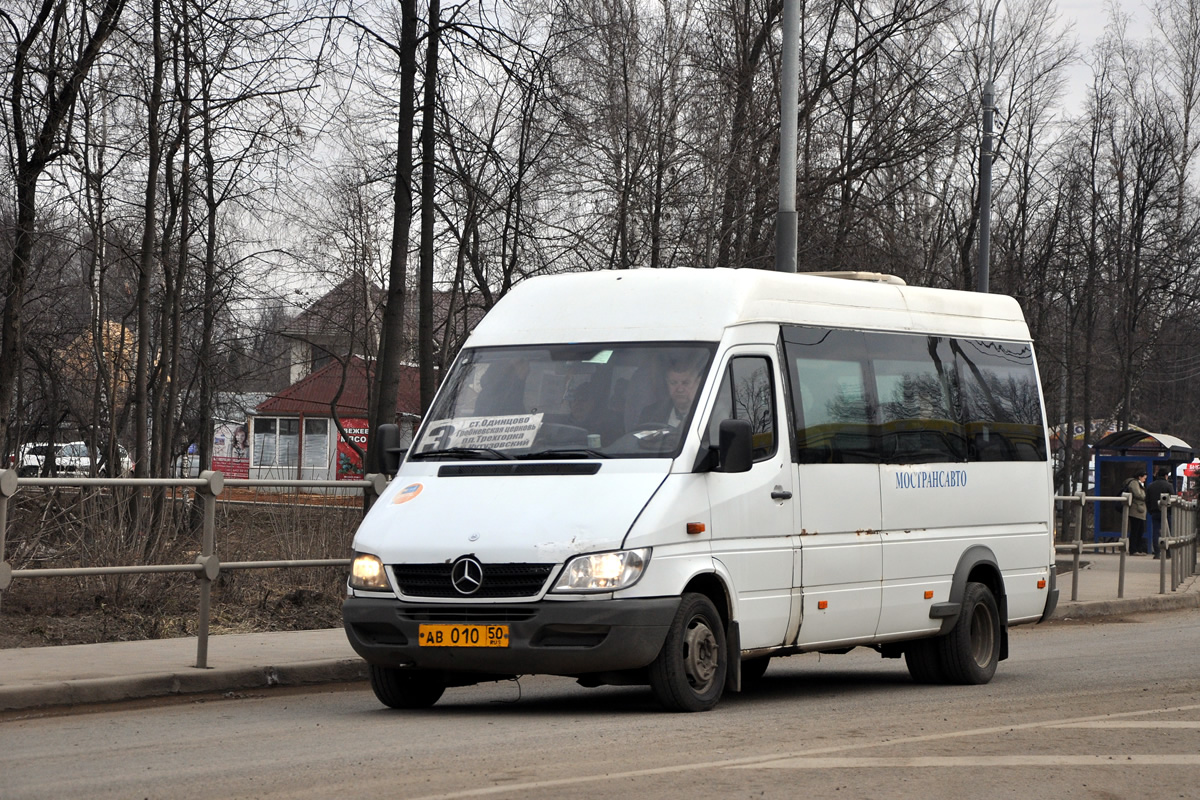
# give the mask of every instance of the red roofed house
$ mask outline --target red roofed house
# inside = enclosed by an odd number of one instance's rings
[[[224,470],[229,477],[316,480],[353,479],[362,475],[361,459],[345,438],[349,437],[364,451],[368,433],[368,364],[377,350],[384,292],[359,275],[344,280],[286,324],[279,333],[291,341],[289,359],[291,385],[257,405],[243,428],[228,426],[214,455],[212,468]],[[434,298],[435,335],[438,345],[449,354],[456,352],[467,332],[484,313],[472,297],[468,303],[453,293],[436,292]],[[395,409],[403,443],[410,442],[420,417],[419,374],[417,366],[404,366]],[[412,330],[407,343],[415,349],[417,313],[406,315],[406,326]],[[415,351],[405,355],[415,359]],[[445,354],[435,356],[440,363]]]
[[[345,362],[333,361],[259,404],[247,422],[250,433],[249,478],[328,480],[358,479],[363,475],[362,461],[346,440],[347,436],[365,451],[368,432],[368,388],[370,376],[365,361],[355,356]],[[420,416],[419,373],[416,366],[404,366],[396,407],[404,441],[409,441]],[[340,421],[344,434],[339,432],[336,420]]]

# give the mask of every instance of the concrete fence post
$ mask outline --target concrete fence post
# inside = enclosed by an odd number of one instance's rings
[[[1080,564],[1082,548],[1083,522],[1083,513],[1086,494],[1080,490],[1074,496],[1078,507],[1074,510],[1075,546],[1073,557],[1072,592],[1072,601],[1076,601],[1078,597]]]
[[[369,473],[363,477],[370,485],[364,488],[364,508],[366,512],[372,507],[386,488],[388,483],[388,476],[378,473]]]
[[[1118,599],[1123,599],[1126,567],[1126,561],[1129,551],[1129,538],[1128,525],[1132,494],[1123,494],[1127,501],[1123,504],[1120,543],[1119,549],[1120,555],[1118,582]]]
[[[6,562],[5,557],[7,522],[9,497],[17,492],[18,484],[18,476],[15,470],[0,469],[0,598],[11,583],[12,577],[12,566]]]
[[[197,493],[204,503],[201,551],[195,562],[204,568],[196,574],[200,584],[200,595],[198,617],[196,669],[207,669],[207,658],[212,582],[219,576],[220,570],[219,560],[215,553],[215,514],[217,497],[222,493],[224,480],[222,472],[205,470],[198,477],[207,483],[197,488]]]
[[[1169,539],[1170,535],[1170,528],[1166,516],[1159,513],[1162,521],[1162,530],[1158,531],[1155,556],[1160,560],[1160,577],[1159,594],[1167,594],[1167,561],[1171,551]],[[1164,497],[1160,502],[1160,513],[1163,509],[1163,504],[1170,499]]]

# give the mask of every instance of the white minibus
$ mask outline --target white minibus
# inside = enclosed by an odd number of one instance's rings
[[[1055,605],[1051,470],[1041,389],[1030,335],[1016,301],[1003,296],[913,287],[881,275],[871,280],[750,270],[664,269],[596,272],[532,278],[516,286],[479,324],[449,369],[430,409],[406,452],[393,425],[379,429],[393,479],[358,528],[343,615],[351,646],[368,662],[371,684],[381,703],[394,708],[428,707],[448,688],[536,673],[571,676],[584,685],[646,684],[669,710],[702,711],[760,678],[772,657],[870,647],[886,658],[904,657],[913,680],[925,683],[985,684],[1008,653],[1008,627],[1048,617]]]

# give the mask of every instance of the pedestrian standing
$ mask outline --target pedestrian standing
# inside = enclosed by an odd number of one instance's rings
[[[1170,473],[1167,469],[1160,468],[1155,471],[1155,479],[1145,487],[1146,501],[1148,515],[1147,519],[1148,527],[1147,534],[1150,550],[1156,559],[1160,557],[1159,542],[1163,525],[1163,516],[1161,502],[1163,497],[1174,495],[1174,487],[1168,477]]]
[[[1134,555],[1144,555],[1146,551],[1146,544],[1144,538],[1144,530],[1147,511],[1145,484],[1147,474],[1145,470],[1141,470],[1134,476],[1128,479],[1124,485],[1124,491],[1132,496],[1128,517],[1129,531],[1129,552]]]

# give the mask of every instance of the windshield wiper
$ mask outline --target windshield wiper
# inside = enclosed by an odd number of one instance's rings
[[[549,449],[523,454],[518,457],[523,460],[546,459],[605,458],[611,458],[608,454],[598,450],[587,448],[558,448],[556,449]]]
[[[454,447],[441,449],[427,450],[409,455],[409,460],[422,460],[436,458],[447,458],[467,460],[512,460],[512,456],[491,448],[479,447]]]

